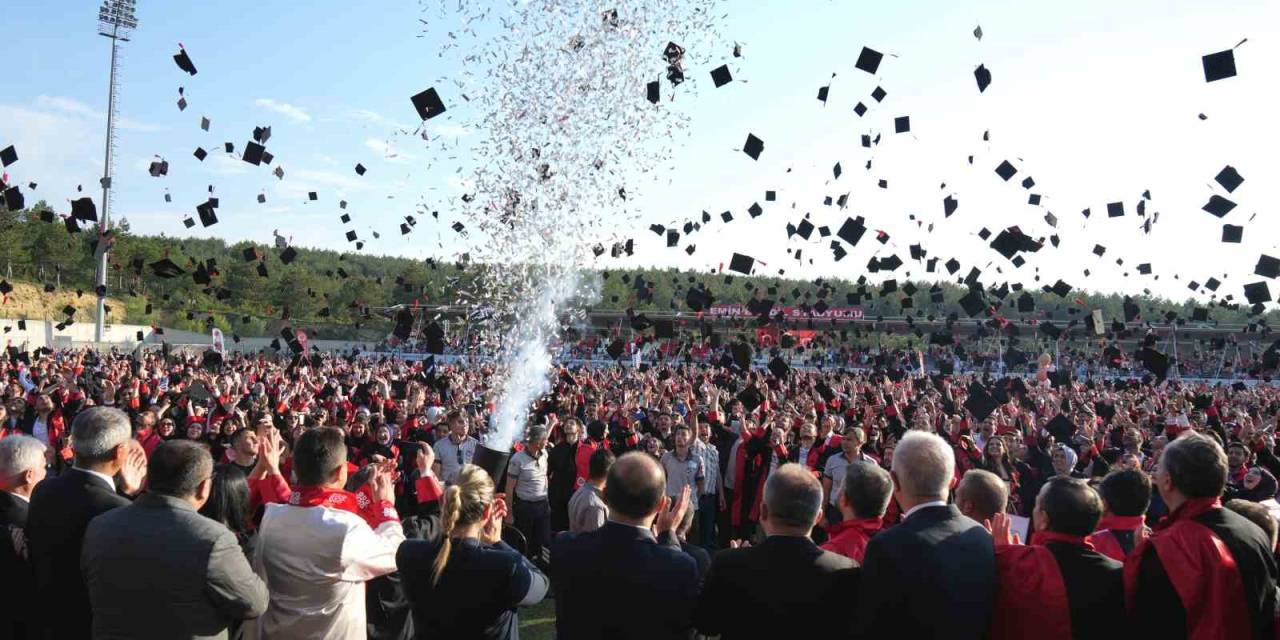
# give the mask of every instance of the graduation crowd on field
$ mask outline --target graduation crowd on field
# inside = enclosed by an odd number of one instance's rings
[[[646,367],[558,368],[511,448],[488,434],[498,392],[490,364],[450,365],[375,355],[190,355],[10,349],[0,364],[0,638],[518,638],[520,608],[555,599],[557,638],[822,637],[1073,638],[1127,637],[1268,638],[1275,636],[1279,388],[1270,384],[1210,384],[1146,378],[1076,379],[1045,366],[1026,378],[981,373],[920,373],[908,355],[861,370],[792,368],[780,361],[744,369],[732,356]]]

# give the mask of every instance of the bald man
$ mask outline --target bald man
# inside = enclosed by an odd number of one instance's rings
[[[789,637],[822,638],[849,637],[853,632],[853,616],[835,613],[854,604],[857,592],[858,566],[852,559],[819,548],[808,536],[820,517],[823,499],[823,488],[804,464],[789,463],[780,467],[766,482],[760,523],[768,537],[760,546],[725,550],[716,555],[708,574],[695,617],[698,631],[709,636],[719,635],[724,640],[759,637],[763,629],[786,629]]]
[[[690,495],[687,488],[674,501],[665,495],[666,477],[656,460],[644,453],[635,452],[620,456],[609,471],[603,496],[610,512],[605,526],[587,533],[561,533],[551,546],[551,572],[556,591],[557,637],[563,640],[618,638],[626,640],[688,638],[690,632],[700,579],[695,559],[682,551],[676,530],[688,507]]]

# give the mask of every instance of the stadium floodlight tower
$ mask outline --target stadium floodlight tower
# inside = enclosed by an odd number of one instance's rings
[[[136,14],[136,0],[103,0],[98,13],[98,34],[111,39],[111,56],[104,169],[101,185],[103,190],[102,209],[99,221],[99,240],[96,251],[96,290],[97,298],[94,340],[98,343],[103,342],[105,307],[105,296],[108,271],[108,253],[110,248],[103,235],[107,231],[111,198],[113,152],[115,141],[115,129],[118,58],[120,42],[129,40],[133,31],[138,25]]]

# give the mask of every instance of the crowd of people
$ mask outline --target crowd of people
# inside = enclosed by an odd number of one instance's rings
[[[1115,637],[1272,638],[1276,630],[1279,386],[1162,381],[1146,378],[1075,379],[1044,369],[1025,378],[903,369],[883,360],[863,369],[798,369],[774,358],[764,367],[743,367],[732,357],[645,367],[561,368],[532,408],[518,443],[496,456],[489,421],[499,401],[493,364],[451,365],[373,355],[179,354],[9,349],[0,366],[0,638],[516,638],[520,608],[554,598],[558,638],[798,637],[1095,638]]]

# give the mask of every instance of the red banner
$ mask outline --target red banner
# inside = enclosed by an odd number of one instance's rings
[[[789,319],[826,319],[835,321],[860,319],[864,317],[861,307],[841,307],[827,308],[824,312],[819,312],[811,307],[806,311],[798,307],[775,307],[773,315],[780,311]],[[712,305],[707,312],[711,317],[734,318],[746,318],[755,316],[743,305],[732,304],[734,305]]]

